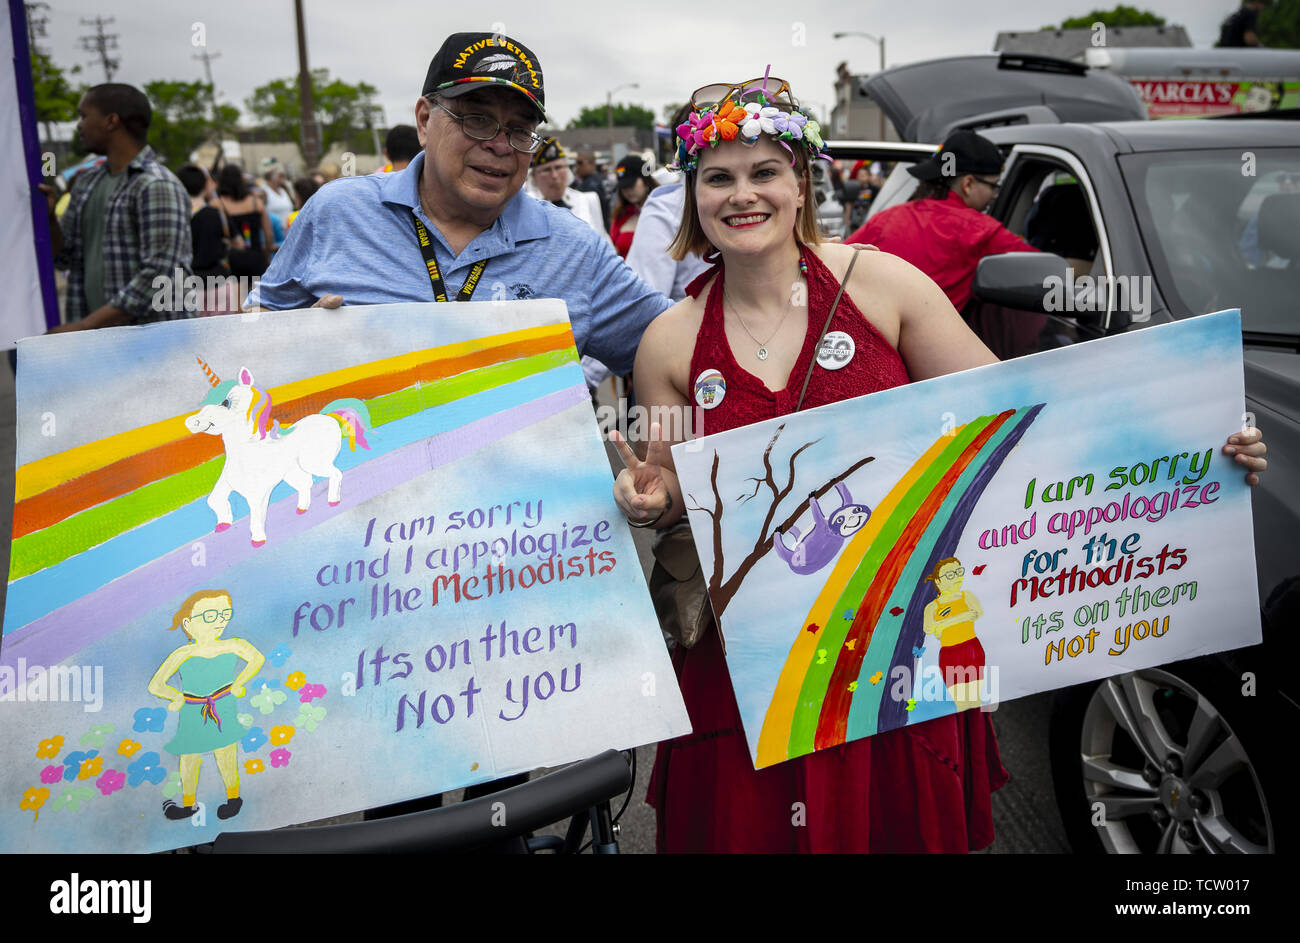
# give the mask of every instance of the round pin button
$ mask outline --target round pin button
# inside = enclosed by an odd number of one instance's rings
[[[725,396],[726,388],[726,381],[718,370],[706,370],[699,375],[694,384],[694,398],[698,405],[705,409],[711,409],[719,405]]]
[[[853,339],[848,333],[841,331],[833,331],[826,334],[823,338],[816,357],[817,363],[826,370],[837,370],[845,366],[853,357],[855,353],[855,343]]]

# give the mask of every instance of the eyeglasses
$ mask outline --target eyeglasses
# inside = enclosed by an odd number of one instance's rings
[[[533,154],[543,145],[544,138],[523,128],[507,128],[489,116],[478,114],[459,115],[451,111],[434,99],[426,99],[432,104],[445,112],[460,124],[463,132],[470,138],[481,141],[490,141],[495,139],[500,132],[505,131],[510,146],[519,152]]]
[[[964,575],[964,568],[960,567],[939,575],[939,579],[951,581],[959,578]]]
[[[979,182],[982,183],[991,188],[995,195],[1000,191],[1000,182],[996,181],[990,181],[977,177],[973,178]]]
[[[735,95],[740,104],[756,100],[761,93],[769,102],[784,94],[784,101],[792,107],[796,104],[790,94],[789,82],[776,77],[759,77],[739,84],[714,84],[705,86],[692,93],[691,104],[697,110],[714,106]]]
[[[233,608],[222,609],[210,609],[195,614],[195,618],[202,618],[205,623],[212,623],[216,621],[221,617],[229,621],[233,614]]]

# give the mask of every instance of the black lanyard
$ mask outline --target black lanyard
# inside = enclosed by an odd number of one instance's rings
[[[436,302],[448,302],[443,279],[434,254],[432,239],[427,229],[413,210],[413,217],[419,246],[422,253],[433,289]],[[456,301],[469,301],[474,293],[482,274],[486,267],[487,260],[481,260],[474,265],[456,297]]]

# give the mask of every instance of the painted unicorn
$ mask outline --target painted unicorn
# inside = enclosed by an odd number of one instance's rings
[[[315,476],[328,478],[327,498],[331,507],[340,504],[342,472],[333,464],[346,438],[350,450],[370,448],[365,435],[371,421],[364,403],[355,399],[339,399],[328,404],[318,414],[310,415],[287,427],[271,420],[272,399],[268,391],[256,387],[250,370],[241,367],[237,381],[222,381],[201,358],[196,358],[213,388],[202,401],[199,411],[185,420],[188,431],[222,437],[226,456],[222,471],[207,501],[217,517],[216,532],[227,530],[233,521],[229,495],[237,491],[249,504],[251,543],[258,548],[266,542],[265,523],[271,492],[282,480],[297,491],[297,510],[300,515],[308,510]]]

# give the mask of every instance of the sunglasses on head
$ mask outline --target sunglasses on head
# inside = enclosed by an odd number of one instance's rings
[[[785,80],[770,76],[765,78],[760,76],[740,84],[713,84],[702,87],[692,93],[691,104],[697,111],[715,106],[726,100],[733,98],[741,105],[758,100],[760,95],[770,102],[780,97],[787,104],[794,108],[795,103],[790,93],[790,86]]]

